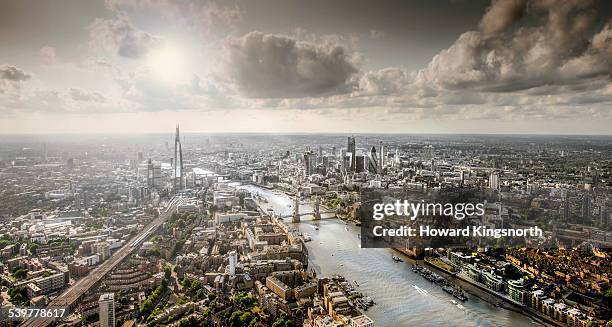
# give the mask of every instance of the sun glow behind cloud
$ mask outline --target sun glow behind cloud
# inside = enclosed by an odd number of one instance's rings
[[[151,51],[146,58],[146,69],[151,72],[154,77],[161,81],[172,83],[184,82],[190,75],[189,70],[189,56],[183,49],[173,44],[167,44]]]

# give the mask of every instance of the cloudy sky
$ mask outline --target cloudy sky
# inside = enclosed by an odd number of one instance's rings
[[[110,133],[171,132],[176,122],[187,132],[311,132],[495,133],[612,134],[612,2],[607,0],[474,0],[423,1],[299,0],[176,1],[160,0],[54,1],[24,0],[0,2],[0,133]]]

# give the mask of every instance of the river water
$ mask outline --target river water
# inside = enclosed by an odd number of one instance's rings
[[[500,300],[485,292],[462,282],[454,281],[468,291],[469,301],[457,305],[451,302],[454,298],[442,290],[440,286],[433,284],[411,270],[407,258],[403,257],[406,262],[397,263],[391,259],[393,254],[401,256],[391,249],[371,248],[360,248],[360,228],[333,218],[326,219],[325,213],[321,221],[313,221],[311,217],[303,217],[300,223],[294,224],[300,231],[309,233],[313,240],[306,244],[309,251],[309,269],[314,269],[319,276],[343,275],[350,281],[357,281],[359,291],[373,298],[376,304],[364,313],[374,321],[376,327],[407,326],[539,326],[539,323],[524,315],[495,305]],[[292,200],[287,195],[250,185],[240,187],[265,197],[269,203],[261,203],[264,208],[272,208],[276,213],[284,216],[292,213]],[[299,212],[312,212],[312,206],[302,205]],[[315,224],[320,230],[314,229]]]

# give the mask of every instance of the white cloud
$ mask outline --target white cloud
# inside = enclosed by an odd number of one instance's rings
[[[93,49],[122,57],[134,59],[143,57],[151,50],[161,44],[161,39],[151,34],[136,28],[132,23],[128,15],[124,13],[119,13],[115,19],[97,19],[88,27],[90,34],[90,43]]]
[[[224,38],[229,33],[233,32],[237,23],[241,21],[243,13],[241,9],[236,5],[220,4],[214,1],[194,1],[186,0],[182,1],[162,0],[107,0],[106,4],[109,9],[116,12],[143,13],[152,15],[176,26],[184,27],[202,37],[208,39],[215,39]]]

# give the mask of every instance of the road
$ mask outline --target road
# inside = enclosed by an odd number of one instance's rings
[[[85,277],[78,281],[49,303],[48,307],[73,307],[78,300],[107,274],[112,270],[135,250],[139,246],[131,246],[132,242],[143,236],[152,228],[155,230],[165,222],[175,211],[177,203],[182,201],[178,198],[172,198],[165,209],[160,211],[159,216],[151,222],[116,252],[106,261],[101,264],[93,270]],[[31,319],[23,323],[23,327],[46,327],[52,324],[52,320],[40,319]]]

